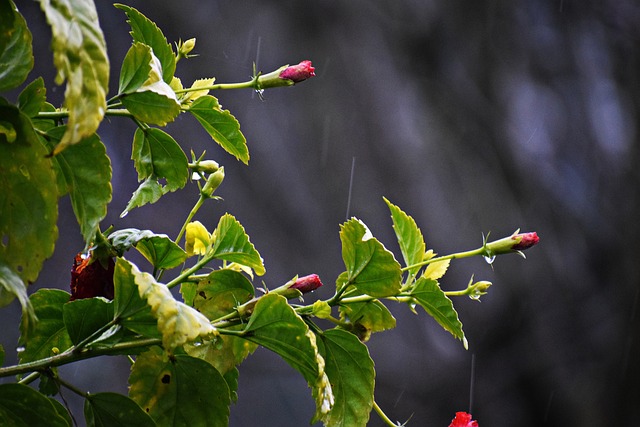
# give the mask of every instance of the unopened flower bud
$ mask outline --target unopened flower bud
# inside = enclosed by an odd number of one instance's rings
[[[202,189],[202,194],[207,197],[211,197],[215,191],[221,184],[225,176],[224,167],[221,167],[214,172],[215,173],[210,174],[208,178],[206,183]]]
[[[492,283],[488,281],[479,281],[469,286],[469,290],[468,297],[479,302],[481,295],[486,295],[488,290]]]
[[[315,76],[315,69],[312,65],[312,62],[308,60],[304,60],[298,64],[290,66],[284,66],[270,73],[262,75],[258,77],[258,84],[260,89],[264,89],[276,87],[289,86],[303,81]]]
[[[290,288],[299,290],[303,294],[311,292],[323,285],[318,275],[316,274],[312,274],[310,275],[298,278],[290,287]]]
[[[529,248],[535,245],[539,242],[539,238],[536,232],[519,233],[517,232],[511,236],[491,242],[485,244],[485,248],[490,256],[515,252],[521,251]]]
[[[198,162],[197,163],[193,165],[192,169],[196,171],[199,171],[205,173],[213,173],[217,171],[220,167],[220,166],[216,161],[212,160],[206,160]],[[190,166],[191,168],[191,163]]]
[[[189,55],[192,50],[193,50],[195,46],[196,40],[195,38],[190,38],[192,39],[189,39],[184,42],[180,41],[177,46],[178,48],[177,59],[184,58],[189,58],[194,55]]]

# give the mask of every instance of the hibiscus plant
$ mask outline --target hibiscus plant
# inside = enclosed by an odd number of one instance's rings
[[[116,4],[130,24],[133,41],[121,65],[117,93],[108,97],[109,59],[93,1],[39,2],[51,30],[56,84],[66,84],[64,105],[57,107],[48,102],[43,77],[24,84],[34,64],[31,32],[12,0],[0,0],[0,91],[21,90],[14,102],[0,97],[0,305],[4,307],[16,299],[22,309],[17,365],[4,366],[4,350],[0,348],[0,376],[16,379],[0,385],[0,419],[11,425],[70,426],[76,419],[56,396],[63,388],[84,397],[86,425],[119,426],[227,425],[237,395],[239,366],[259,345],[276,353],[304,377],[317,407],[310,420],[329,426],[364,426],[374,411],[389,425],[394,425],[374,400],[375,369],[366,344],[371,334],[396,327],[396,321],[385,304],[403,304],[412,312],[424,311],[466,347],[467,341],[451,298],[464,295],[478,300],[492,283],[472,280],[460,291],[444,292],[438,284],[453,259],[521,252],[538,242],[536,233],[519,233],[494,241],[485,240],[477,249],[442,256],[427,248],[419,226],[400,208],[385,198],[399,247],[402,263],[370,231],[362,220],[352,217],[339,227],[344,272],[336,278],[322,278],[334,291],[330,298],[309,303],[311,292],[323,284],[318,275],[293,276],[289,282],[262,289],[256,287],[257,277],[266,274],[262,257],[240,222],[229,212],[213,222],[193,220],[201,206],[214,198],[225,177],[224,167],[214,160],[189,151],[162,128],[182,114],[192,115],[216,143],[238,161],[249,164],[249,147],[237,120],[211,93],[219,89],[246,89],[258,91],[297,84],[316,75],[310,60],[263,74],[254,70],[251,80],[239,83],[216,83],[213,78],[202,78],[186,86],[176,75],[176,64],[190,56],[196,40],[170,44],[155,23],[133,7]],[[112,123],[128,119],[137,125],[131,144],[132,158],[140,183],[124,210],[149,209],[162,197],[190,185],[198,187],[199,195],[176,228],[175,238],[143,228],[100,228],[112,196],[110,159],[97,129],[107,115]],[[70,289],[41,289],[29,294],[28,285],[36,281],[45,260],[52,255],[57,240],[58,201],[68,194],[86,247],[68,255],[73,262]],[[128,358],[131,364],[128,396],[109,392],[93,393],[78,389],[59,373],[56,367],[103,355]],[[152,266],[146,272],[126,256],[137,250]],[[172,279],[162,280],[168,270]],[[460,414],[460,422],[471,422]]]

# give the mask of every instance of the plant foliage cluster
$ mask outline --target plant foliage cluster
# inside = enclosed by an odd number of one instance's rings
[[[491,284],[471,281],[464,291],[444,293],[438,282],[447,270],[451,259],[476,255],[491,256],[500,249],[486,242],[477,250],[439,257],[426,246],[420,229],[409,215],[385,198],[402,256],[402,263],[374,236],[362,221],[353,217],[339,227],[344,271],[335,281],[335,292],[330,299],[304,304],[297,277],[275,289],[256,291],[254,277],[266,274],[263,260],[241,223],[229,213],[206,225],[192,219],[203,204],[217,198],[214,193],[224,178],[224,168],[204,155],[187,157],[182,146],[163,128],[181,114],[192,115],[214,141],[241,163],[249,163],[249,151],[238,122],[209,92],[220,89],[253,89],[292,85],[298,81],[277,81],[283,68],[243,83],[216,84],[214,78],[199,79],[187,86],[175,75],[178,61],[188,58],[196,40],[170,44],[156,24],[134,8],[116,4],[130,24],[132,43],[121,65],[117,94],[108,98],[109,59],[93,1],[39,2],[52,32],[51,46],[59,84],[66,84],[64,105],[56,107],[47,102],[45,83],[40,77],[25,85],[14,103],[0,97],[0,305],[6,305],[16,298],[22,307],[19,365],[0,367],[0,376],[18,376],[18,382],[0,385],[0,418],[12,425],[70,426],[74,421],[67,408],[54,398],[62,386],[85,397],[85,422],[91,426],[225,426],[238,391],[238,367],[259,345],[276,353],[305,378],[317,407],[311,418],[328,426],[365,426],[373,410],[390,423],[374,400],[375,369],[366,344],[371,334],[396,327],[396,320],[382,301],[404,304],[413,312],[424,311],[466,346],[466,338],[450,297],[463,294],[477,299]],[[100,229],[112,196],[110,160],[97,130],[106,115],[138,124],[132,140],[131,155],[140,183],[122,214],[149,204],[190,184],[198,186],[200,194],[175,239],[146,229]],[[58,200],[68,194],[86,246],[74,265],[73,294],[57,289],[41,289],[29,295],[27,286],[36,281],[45,259],[52,255],[57,238]],[[32,35],[12,0],[0,0],[0,92],[21,87],[33,67]],[[112,393],[87,393],[58,375],[57,366],[104,355],[130,358],[129,396]],[[128,251],[137,251],[151,263],[152,272],[145,272],[127,258]],[[162,281],[167,270],[175,270],[174,280]],[[180,289],[181,301],[170,292],[176,286]],[[514,234],[509,242],[519,243],[521,238]],[[39,378],[37,389],[28,384]],[[113,287],[94,289],[97,283]],[[0,366],[5,353],[0,349]]]

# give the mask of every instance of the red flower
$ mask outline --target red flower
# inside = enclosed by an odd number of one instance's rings
[[[465,412],[457,412],[455,417],[452,421],[449,427],[478,427],[478,421],[471,421],[472,415]]]
[[[76,254],[71,271],[71,297],[69,301],[100,296],[110,299],[114,298],[114,284],[113,279],[115,263],[113,259],[109,258],[105,260],[105,265],[99,260],[93,260],[91,255],[85,256],[81,254]]]
[[[302,60],[299,64],[287,67],[282,71],[280,72],[279,77],[281,79],[290,80],[296,83],[306,80],[311,77],[315,76],[315,69],[312,65],[312,62],[308,60]]]
[[[522,237],[520,241],[511,248],[514,250],[524,250],[529,248],[535,245],[539,242],[539,238],[536,232],[530,232],[526,233],[520,233],[512,238]]]
[[[298,278],[293,285],[290,286],[290,288],[296,289],[304,294],[315,290],[323,285],[318,275],[316,274],[312,274],[310,275]]]

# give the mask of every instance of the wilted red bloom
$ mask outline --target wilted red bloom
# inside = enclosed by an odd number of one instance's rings
[[[308,60],[305,60],[296,65],[290,66],[285,69],[279,74],[279,78],[294,81],[292,82],[296,83],[303,81],[311,77],[315,76],[315,69],[312,65],[312,62]]]
[[[304,294],[315,290],[323,285],[318,275],[316,274],[312,274],[310,275],[298,278],[293,285],[290,286],[290,288],[296,289]]]
[[[539,242],[539,238],[536,232],[530,232],[526,233],[521,233],[512,237],[515,238],[522,237],[519,243],[515,244],[512,248],[514,250],[519,250],[519,251],[527,249],[535,245]]]
[[[71,270],[71,297],[69,301],[100,296],[110,299],[114,298],[114,284],[113,280],[115,263],[111,257],[107,259],[107,267],[105,268],[99,260],[92,260],[91,256],[84,256],[81,254],[77,254],[74,260],[73,266]]]
[[[457,412],[455,417],[452,421],[449,427],[478,427],[478,421],[471,421],[472,415],[465,412]]]

